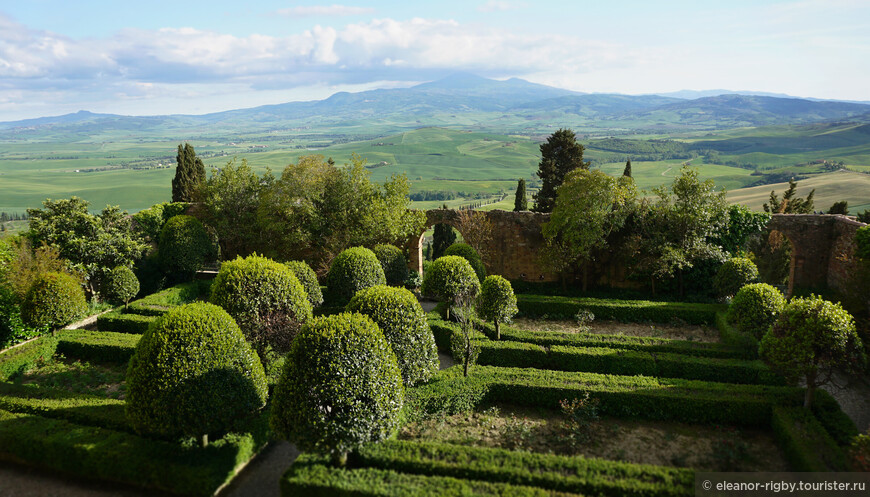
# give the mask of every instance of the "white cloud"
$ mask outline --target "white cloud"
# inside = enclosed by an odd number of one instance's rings
[[[277,10],[276,13],[285,16],[297,18],[302,17],[320,16],[339,17],[371,14],[375,12],[375,8],[348,6],[334,4],[329,6],[299,6],[281,9]]]
[[[499,0],[489,0],[484,4],[481,5],[476,9],[481,12],[491,12],[515,10],[527,7],[529,5],[523,2]]]

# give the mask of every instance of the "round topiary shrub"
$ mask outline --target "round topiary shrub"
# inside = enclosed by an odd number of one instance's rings
[[[106,277],[103,283],[103,292],[108,300],[115,302],[123,302],[125,305],[138,294],[140,287],[139,280],[131,269],[126,266],[118,266],[107,273]]]
[[[345,250],[333,259],[326,278],[328,299],[332,305],[345,305],[357,291],[373,286],[387,284],[383,269],[375,254],[369,249],[362,247],[354,247]]]
[[[380,263],[385,275],[387,284],[391,286],[403,286],[409,277],[408,262],[401,250],[396,246],[387,244],[375,245],[372,250]]]
[[[433,334],[427,322],[424,311],[415,296],[407,289],[380,285],[361,290],[354,296],[346,307],[346,311],[360,313],[369,317],[379,326],[396,355],[405,385],[410,386],[418,382],[427,380],[438,370],[439,362]]]
[[[323,303],[323,296],[316,274],[310,266],[305,261],[289,261],[284,263],[294,274],[303,286],[308,296],[308,300],[314,308]]]
[[[126,412],[132,427],[140,434],[169,438],[215,434],[231,429],[236,421],[245,418],[264,406],[267,398],[267,386],[262,365],[232,318],[222,309],[209,303],[194,303],[175,308],[156,320],[142,336],[130,361],[126,377],[127,385]]]
[[[338,464],[343,464],[348,453],[366,443],[386,439],[397,428],[404,397],[404,391],[401,374],[393,351],[378,326],[369,318],[360,314],[343,313],[314,319],[303,327],[293,344],[287,358],[284,371],[272,397],[271,426],[277,434],[295,444],[302,451],[331,455]]]
[[[477,311],[479,315],[485,319],[494,323],[496,331],[497,339],[500,339],[500,323],[509,323],[512,317],[517,314],[518,309],[516,304],[517,300],[509,281],[498,275],[491,275],[486,278],[481,285],[480,294],[477,301]]]
[[[486,272],[485,267],[479,254],[471,245],[464,243],[454,243],[445,250],[444,255],[453,255],[462,257],[466,259],[474,270],[480,282],[486,277]]]
[[[35,328],[42,328],[46,327],[54,331],[72,322],[77,318],[86,314],[88,308],[84,292],[80,283],[72,276],[65,273],[49,272],[38,275],[34,280],[21,305],[21,313],[24,323],[28,326]]]
[[[217,254],[215,245],[205,228],[199,220],[191,216],[185,215],[178,215],[169,219],[163,226],[160,232],[159,239],[158,255],[164,271],[174,274],[177,279],[188,279],[208,261],[215,259]]]
[[[286,352],[301,325],[312,317],[312,308],[304,288],[293,272],[285,265],[255,254],[244,259],[240,257],[223,263],[212,285],[210,301],[226,310],[236,321],[244,334],[265,361],[268,346],[280,353]]]
[[[786,304],[786,300],[779,290],[770,285],[762,283],[746,285],[739,289],[729,305],[727,316],[727,321],[740,331],[751,335],[760,340],[775,320]]]
[[[473,299],[479,293],[480,285],[478,278],[471,266],[465,258],[458,256],[443,256],[432,263],[428,270],[424,274],[421,290],[423,294],[435,296],[449,304],[453,304],[459,298]],[[448,307],[448,319],[449,317],[449,305]]]
[[[742,287],[748,284],[758,281],[759,273],[757,267],[750,259],[743,257],[735,257],[724,262],[720,267],[714,279],[714,289],[720,297],[728,297],[732,296]]]

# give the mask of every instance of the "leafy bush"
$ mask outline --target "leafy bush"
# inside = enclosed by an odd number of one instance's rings
[[[870,472],[870,429],[867,434],[862,434],[855,437],[850,445],[849,452],[850,463],[853,471]]]
[[[319,307],[323,302],[323,296],[316,274],[310,266],[305,261],[289,261],[284,263],[294,274],[300,282],[304,288],[308,297],[308,301],[311,303],[312,307]]]
[[[0,285],[0,350],[16,343],[29,339],[38,334],[37,332],[26,327],[21,317],[21,311],[20,306],[12,291]]]
[[[244,259],[240,257],[223,263],[212,285],[210,301],[226,310],[236,321],[246,337],[264,360],[268,346],[282,353],[287,351],[300,326],[312,317],[312,308],[304,288],[288,266],[257,255],[252,255]]]
[[[858,257],[870,260],[870,226],[865,226],[857,229],[855,236],[856,250],[855,252]]]
[[[757,267],[750,259],[743,257],[735,257],[724,262],[720,267],[714,279],[714,287],[717,293],[721,297],[729,297],[734,295],[741,287],[758,281],[759,275]]]
[[[143,315],[130,313],[114,312],[108,312],[97,317],[97,328],[102,331],[106,331],[133,334],[143,334],[156,319],[155,315]]]
[[[774,323],[761,340],[760,355],[775,369],[779,371],[788,379],[794,381],[803,380],[807,387],[804,406],[811,407],[815,388],[830,382],[834,369],[856,373],[865,363],[861,341],[856,332],[853,317],[839,305],[813,295],[807,298],[795,298],[785,306]]]
[[[126,377],[128,388],[126,411],[131,424],[138,433],[165,437],[194,436],[222,432],[233,428],[234,424],[260,409],[266,403],[267,389],[262,365],[232,318],[222,309],[209,303],[195,303],[176,308],[157,320],[141,338],[130,361]]]
[[[408,277],[404,283],[404,287],[409,290],[413,291],[419,288],[422,284],[422,279],[419,273],[415,270],[411,270]]]
[[[416,298],[408,289],[382,286],[375,286],[358,291],[346,307],[346,311],[360,313],[369,317],[379,326],[394,352],[406,386],[410,386],[418,382],[428,380],[438,369],[439,364],[435,342],[424,312]]]
[[[480,281],[482,281],[486,276],[486,272],[485,267],[479,254],[471,245],[464,243],[452,243],[444,252],[444,256],[458,256],[462,257],[468,261]]]
[[[182,279],[188,279],[208,261],[215,259],[217,255],[216,248],[213,242],[202,223],[194,217],[186,215],[180,215],[170,218],[161,229],[158,253],[161,264],[165,271]]]
[[[435,260],[425,273],[421,290],[423,294],[435,296],[451,304],[457,297],[476,297],[480,289],[480,283],[473,269],[465,258],[458,256],[445,256]]]
[[[477,302],[477,311],[481,317],[494,323],[496,331],[496,339],[500,339],[500,323],[510,323],[511,318],[518,312],[516,304],[517,300],[509,281],[498,275],[490,275],[484,280],[481,286],[481,290]]]
[[[36,277],[21,306],[22,317],[27,325],[36,328],[46,327],[53,330],[58,329],[84,315],[87,311],[87,305],[83,289],[77,280],[68,274],[51,272],[42,274]]]
[[[271,425],[275,433],[295,444],[302,451],[330,455],[340,463],[345,462],[347,453],[368,442],[385,440],[397,428],[404,397],[402,379],[395,355],[377,325],[364,315],[344,313],[315,319],[304,326],[291,347],[282,376],[273,394]]]
[[[360,290],[377,285],[387,284],[383,269],[375,254],[370,250],[363,247],[354,247],[345,250],[335,257],[331,264],[326,277],[328,300],[334,305],[344,305]]]
[[[373,246],[372,250],[382,266],[388,286],[400,286],[404,285],[409,275],[408,262],[400,249],[394,245],[384,244]]]
[[[786,304],[786,300],[779,290],[770,285],[763,283],[747,284],[739,290],[732,300],[728,310],[727,317],[728,322],[736,327],[742,332],[752,335],[757,339],[761,339],[775,320]]]
[[[109,272],[103,283],[103,292],[108,300],[116,302],[123,302],[126,306],[130,300],[136,296],[140,289],[139,280],[131,269],[126,266],[118,266]]]

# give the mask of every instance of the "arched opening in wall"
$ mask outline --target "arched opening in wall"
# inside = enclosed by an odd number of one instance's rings
[[[434,260],[442,256],[448,247],[455,243],[466,243],[465,237],[456,227],[449,223],[436,223],[427,227],[425,231],[415,240],[412,240],[411,246],[409,250],[411,257],[409,261],[412,265],[411,269],[418,271],[422,277],[425,272],[425,267]],[[417,257],[413,257],[417,251]]]
[[[761,281],[777,287],[785,294],[789,288],[794,248],[792,243],[785,233],[777,230],[768,229],[752,236],[748,239],[746,248],[758,268]]]

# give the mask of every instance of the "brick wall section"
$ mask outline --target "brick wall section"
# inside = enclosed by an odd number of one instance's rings
[[[845,282],[854,270],[854,239],[856,230],[865,225],[843,215],[775,214],[767,226],[781,232],[791,241],[793,247],[788,294],[792,294],[795,288],[821,289],[826,287],[836,290],[845,290]]]

